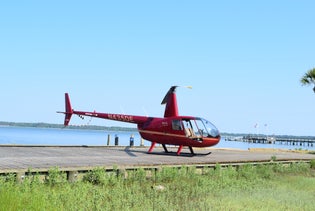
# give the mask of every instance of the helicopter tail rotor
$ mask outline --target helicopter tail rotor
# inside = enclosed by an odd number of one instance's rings
[[[58,112],[56,113],[61,113],[65,114],[64,125],[64,126],[68,126],[73,113],[73,110],[71,106],[70,98],[68,93],[65,93],[65,112]]]

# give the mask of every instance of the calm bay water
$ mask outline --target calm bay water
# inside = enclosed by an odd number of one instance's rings
[[[115,145],[115,136],[117,135],[119,138],[119,146],[129,146],[130,136],[133,135],[134,137],[134,145],[139,146],[141,142],[141,138],[138,132],[109,131],[93,130],[62,129],[48,128],[39,128],[17,127],[10,127],[0,126],[0,144],[32,145],[74,145],[79,146],[83,145],[92,146],[102,146],[107,145],[108,134],[110,137],[110,145]],[[257,144],[240,142],[232,141],[226,141],[223,139],[221,139],[220,143],[213,147],[218,148],[233,148],[237,149],[260,148],[292,149],[302,149],[315,150],[315,146],[311,147],[303,146],[281,145],[277,144]],[[143,141],[145,146],[149,146],[151,142],[147,141]]]
[[[107,145],[108,134],[110,137],[110,145],[114,145],[115,134],[119,137],[119,145],[126,146],[124,145],[129,145],[130,136],[134,135],[135,144],[140,146],[140,137],[139,133],[116,131],[87,130],[70,129],[64,128],[65,129],[49,128],[42,128],[20,127],[0,127],[0,144],[35,145],[81,145],[100,146]]]

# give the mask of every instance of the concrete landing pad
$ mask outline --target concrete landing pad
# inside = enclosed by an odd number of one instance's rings
[[[268,161],[275,159],[280,161],[291,160],[310,160],[315,159],[315,155],[290,152],[274,151],[275,152],[265,151],[252,152],[247,150],[232,150],[209,148],[195,149],[195,153],[200,154],[196,156],[191,156],[188,149],[183,149],[181,156],[176,155],[177,148],[168,148],[172,153],[165,153],[162,148],[156,147],[152,154],[147,154],[148,148],[112,147],[73,147],[75,146],[63,147],[23,146],[0,146],[0,173],[14,172],[19,171],[27,171],[27,169],[40,170],[49,169],[56,166],[63,169],[91,169],[97,167],[106,167],[111,168],[114,166],[122,167],[141,166],[174,165],[195,165],[202,164],[225,163],[250,162],[257,162]],[[209,152],[212,154],[204,155]]]

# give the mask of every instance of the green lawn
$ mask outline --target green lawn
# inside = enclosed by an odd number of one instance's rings
[[[13,175],[0,178],[0,210],[131,210],[315,210],[315,172],[313,165],[302,163],[287,166],[278,164],[260,165],[256,167],[246,165],[237,169],[231,167],[223,169],[218,164],[215,169],[205,169],[201,172],[192,167],[184,167],[180,169],[162,167],[159,171],[146,172],[142,169],[128,173],[128,178],[123,174],[119,175],[106,173],[103,169],[98,168],[85,175],[82,180],[74,183],[67,183],[64,173],[59,173],[58,169],[51,169],[48,179],[41,181],[38,176],[27,176],[22,183],[16,183]]]

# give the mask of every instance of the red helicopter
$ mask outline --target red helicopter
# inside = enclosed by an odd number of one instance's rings
[[[65,114],[64,125],[68,126],[72,115],[75,114],[81,117],[86,116],[106,119],[137,124],[138,130],[142,138],[153,143],[151,145],[147,153],[151,153],[157,143],[162,144],[165,152],[169,152],[166,145],[175,145],[179,146],[176,154],[180,156],[183,146],[188,146],[189,149],[192,155],[196,155],[194,152],[192,147],[209,147],[219,143],[221,137],[217,128],[210,122],[202,118],[189,116],[178,116],[178,110],[176,94],[176,88],[179,86],[172,86],[167,93],[161,104],[166,104],[164,118],[117,114],[81,111],[77,111],[72,109],[68,93],[65,93],[65,112],[57,112]]]

